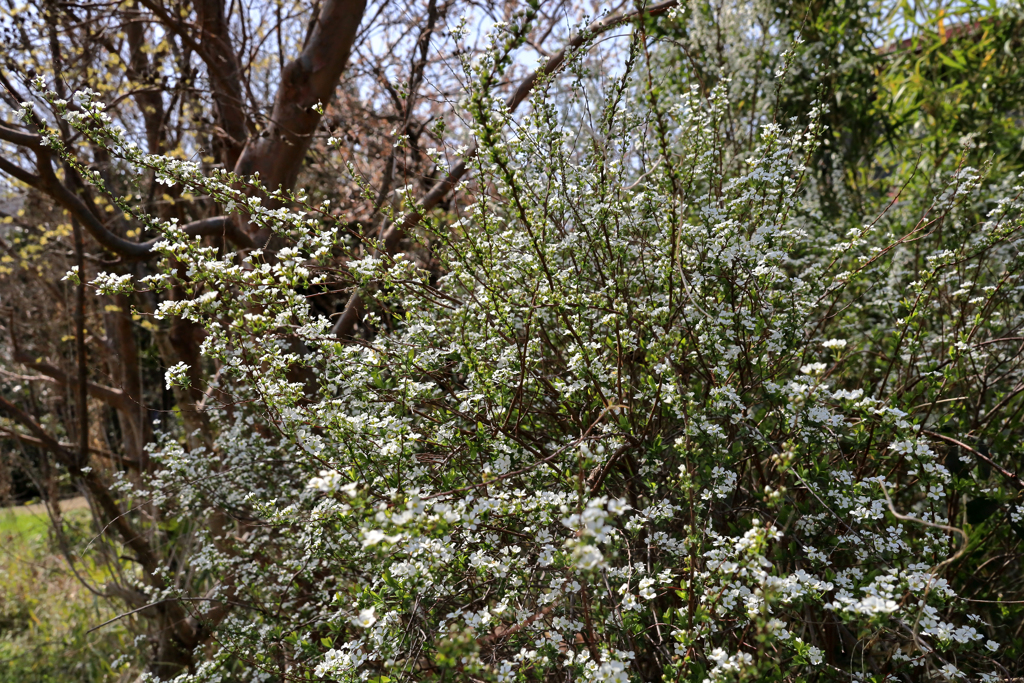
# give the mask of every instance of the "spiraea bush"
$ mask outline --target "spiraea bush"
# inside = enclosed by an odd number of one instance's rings
[[[181,599],[200,619],[215,604],[230,611],[190,680],[475,681],[766,681],[999,680],[1020,670],[1020,539],[1024,532],[1017,445],[1022,433],[1021,184],[951,160],[928,169],[925,179],[898,176],[870,213],[823,214],[817,171],[826,105],[816,103],[793,120],[772,117],[781,88],[755,88],[765,107],[731,101],[728,74],[713,88],[664,88],[638,27],[619,73],[598,96],[580,50],[568,66],[575,79],[540,82],[530,113],[515,120],[486,89],[470,89],[464,105],[477,145],[475,203],[457,215],[432,215],[417,228],[422,253],[361,255],[338,269],[335,253],[348,240],[325,206],[309,206],[301,193],[261,202],[259,183],[138,151],[105,117],[91,94],[61,106],[69,123],[130,167],[152,171],[273,231],[278,247],[226,254],[156,218],[163,273],[138,282],[122,274],[93,281],[107,295],[179,284],[186,296],[162,304],[155,317],[183,316],[202,325],[206,401],[202,435],[165,434],[149,449],[160,470],[139,485],[125,480],[120,493],[162,509],[167,538],[184,545],[159,593],[139,577],[150,602]],[[337,339],[307,298],[346,285],[358,287],[370,304],[360,339]],[[469,82],[482,82],[503,64],[503,37],[487,58],[466,66]],[[793,53],[784,53],[770,77],[784,84]],[[168,370],[168,385],[191,382],[190,367]],[[188,574],[190,594],[173,579]]]

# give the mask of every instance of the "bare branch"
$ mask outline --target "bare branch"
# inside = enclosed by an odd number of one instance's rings
[[[123,542],[134,554],[151,584],[159,588],[163,587],[163,582],[156,573],[160,566],[157,556],[144,536],[135,530],[112,496],[107,486],[101,481],[97,472],[87,467],[70,451],[64,447],[26,413],[5,398],[0,395],[0,410],[29,430],[46,450],[52,453],[66,466],[73,477],[84,484],[98,507],[102,510],[107,519],[107,527],[113,527]],[[187,641],[193,637],[184,612],[179,605],[169,605],[168,609],[174,612],[171,616],[179,635]]]
[[[87,382],[88,394],[102,401],[115,408],[126,412],[136,408],[127,403],[127,396],[123,391],[91,382]],[[70,380],[62,370],[46,363],[37,362],[21,350],[15,350],[13,358],[15,362],[35,370],[51,380],[64,386],[69,386]]]
[[[281,84],[277,93],[268,128],[259,138],[250,138],[235,167],[235,174],[248,176],[258,172],[263,185],[272,190],[281,187],[289,189],[293,186],[314,133],[322,117],[314,108],[318,102],[325,103],[332,99],[340,76],[347,64],[354,39],[365,8],[365,0],[328,0],[323,6],[311,36],[301,54],[286,66],[281,75]]]
[[[1024,484],[1018,476],[1001,467],[989,458],[978,451],[959,440],[928,430],[922,430],[923,433],[959,447],[970,453],[993,468],[1003,476],[1012,485],[1018,490],[1024,490]]]
[[[39,448],[47,448],[46,444],[40,439],[5,427],[0,427],[0,434],[10,437]],[[89,452],[109,458],[114,458],[112,453],[89,447]],[[74,444],[60,443],[60,446],[66,449],[76,448]]]
[[[592,23],[568,42],[566,46],[549,58],[543,67],[531,73],[506,100],[508,111],[515,111],[531,92],[540,77],[552,75],[562,66],[570,52],[583,46],[588,40],[608,30],[641,17],[659,15],[678,5],[678,0],[667,0],[650,7],[610,16]],[[384,231],[384,245],[387,254],[394,254],[403,236],[412,228],[454,188],[465,174],[468,162],[477,154],[477,147],[475,142],[462,158],[442,181],[438,182],[417,204],[400,224],[391,224]],[[335,336],[343,338],[350,336],[363,312],[363,306],[359,292],[353,292],[342,314],[334,325],[332,332]]]
[[[6,126],[0,125],[0,139],[10,143],[35,149],[39,146],[41,139],[38,135],[26,133],[10,128]]]
[[[20,167],[10,162],[6,159],[0,156],[0,171],[9,175],[32,187],[37,187],[41,182],[41,178],[26,171]]]

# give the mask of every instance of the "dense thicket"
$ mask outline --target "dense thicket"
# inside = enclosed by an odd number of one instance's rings
[[[1005,679],[1021,670],[1021,462],[1022,365],[1019,44],[1020,18],[1014,7],[715,3],[624,8],[561,37],[558,8],[528,5],[482,23],[432,2],[414,17],[325,4],[307,28],[281,6],[276,31],[258,28],[251,6],[42,7],[19,46],[50,66],[3,85],[22,100],[0,132],[15,160],[2,162],[25,212],[7,239],[9,316],[2,427],[22,453],[17,465],[53,498],[62,476],[91,496],[99,534],[85,551],[108,562],[101,595],[127,603],[152,646],[139,657],[154,676],[192,679],[726,681]],[[118,54],[135,91],[96,87],[95,48],[126,18]],[[273,42],[282,79],[272,106],[274,60],[242,66],[250,37]],[[516,63],[555,35],[565,52],[540,50],[540,69],[528,77]],[[399,47],[409,48],[403,85],[387,68]],[[332,42],[331,26],[351,36],[352,49]],[[99,344],[119,352],[120,362],[100,362]],[[384,54],[369,37],[397,35]]]

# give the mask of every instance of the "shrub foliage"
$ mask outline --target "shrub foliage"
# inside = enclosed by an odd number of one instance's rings
[[[1000,600],[1019,591],[1019,542],[1024,533],[1023,485],[1015,471],[1022,426],[1021,185],[990,167],[971,168],[972,149],[916,168],[888,167],[889,194],[846,196],[822,176],[829,106],[819,101],[782,116],[800,47],[766,59],[757,88],[750,72],[717,72],[714,83],[678,86],[649,48],[643,24],[636,26],[620,71],[599,94],[592,91],[584,48],[570,56],[569,79],[540,79],[530,113],[515,119],[487,88],[523,35],[515,26],[500,29],[484,58],[464,65],[470,85],[464,107],[477,146],[475,202],[455,215],[431,214],[418,225],[419,251],[362,250],[339,269],[334,250],[347,239],[327,206],[185,161],[144,154],[113,126],[89,92],[72,106],[48,94],[70,125],[124,163],[236,211],[272,236],[269,248],[226,253],[158,218],[136,215],[160,233],[161,272],[154,276],[102,275],[90,283],[105,295],[181,287],[154,315],[184,318],[202,326],[207,401],[182,440],[166,433],[149,448],[156,473],[120,486],[120,494],[162,509],[167,540],[185,548],[165,567],[140,575],[138,588],[153,603],[182,600],[198,628],[216,628],[216,644],[188,680],[268,679],[686,681],[998,680],[1018,667],[1017,608]],[[369,302],[363,338],[339,339],[309,297],[355,286]],[[181,363],[167,371],[167,384],[184,390],[197,374]],[[733,39],[753,29],[739,21]]]

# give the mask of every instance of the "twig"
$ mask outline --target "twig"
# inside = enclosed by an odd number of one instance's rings
[[[131,615],[158,605],[169,603],[175,603],[180,601],[189,602],[215,602],[237,606],[249,609],[256,611],[263,612],[262,609],[243,603],[215,598],[207,598],[197,597],[193,598],[185,597],[169,598],[153,602],[117,616],[89,629],[86,633],[90,633],[112,623]]]
[[[949,532],[959,534],[963,541],[957,553],[937,565],[930,570],[932,574],[938,574],[941,569],[961,558],[966,552],[968,545],[968,538],[965,532],[959,528],[928,521],[915,517],[901,514],[897,512],[887,490],[884,482],[880,478],[878,481],[887,502],[890,512],[899,520],[917,523]]]
[[[995,469],[1001,474],[1008,479],[1011,484],[1018,490],[1024,490],[1024,484],[1018,476],[1001,467],[995,463],[988,457],[982,454],[973,448],[958,440],[944,435],[927,430],[921,430],[925,434],[958,446],[972,453],[978,458]]]

